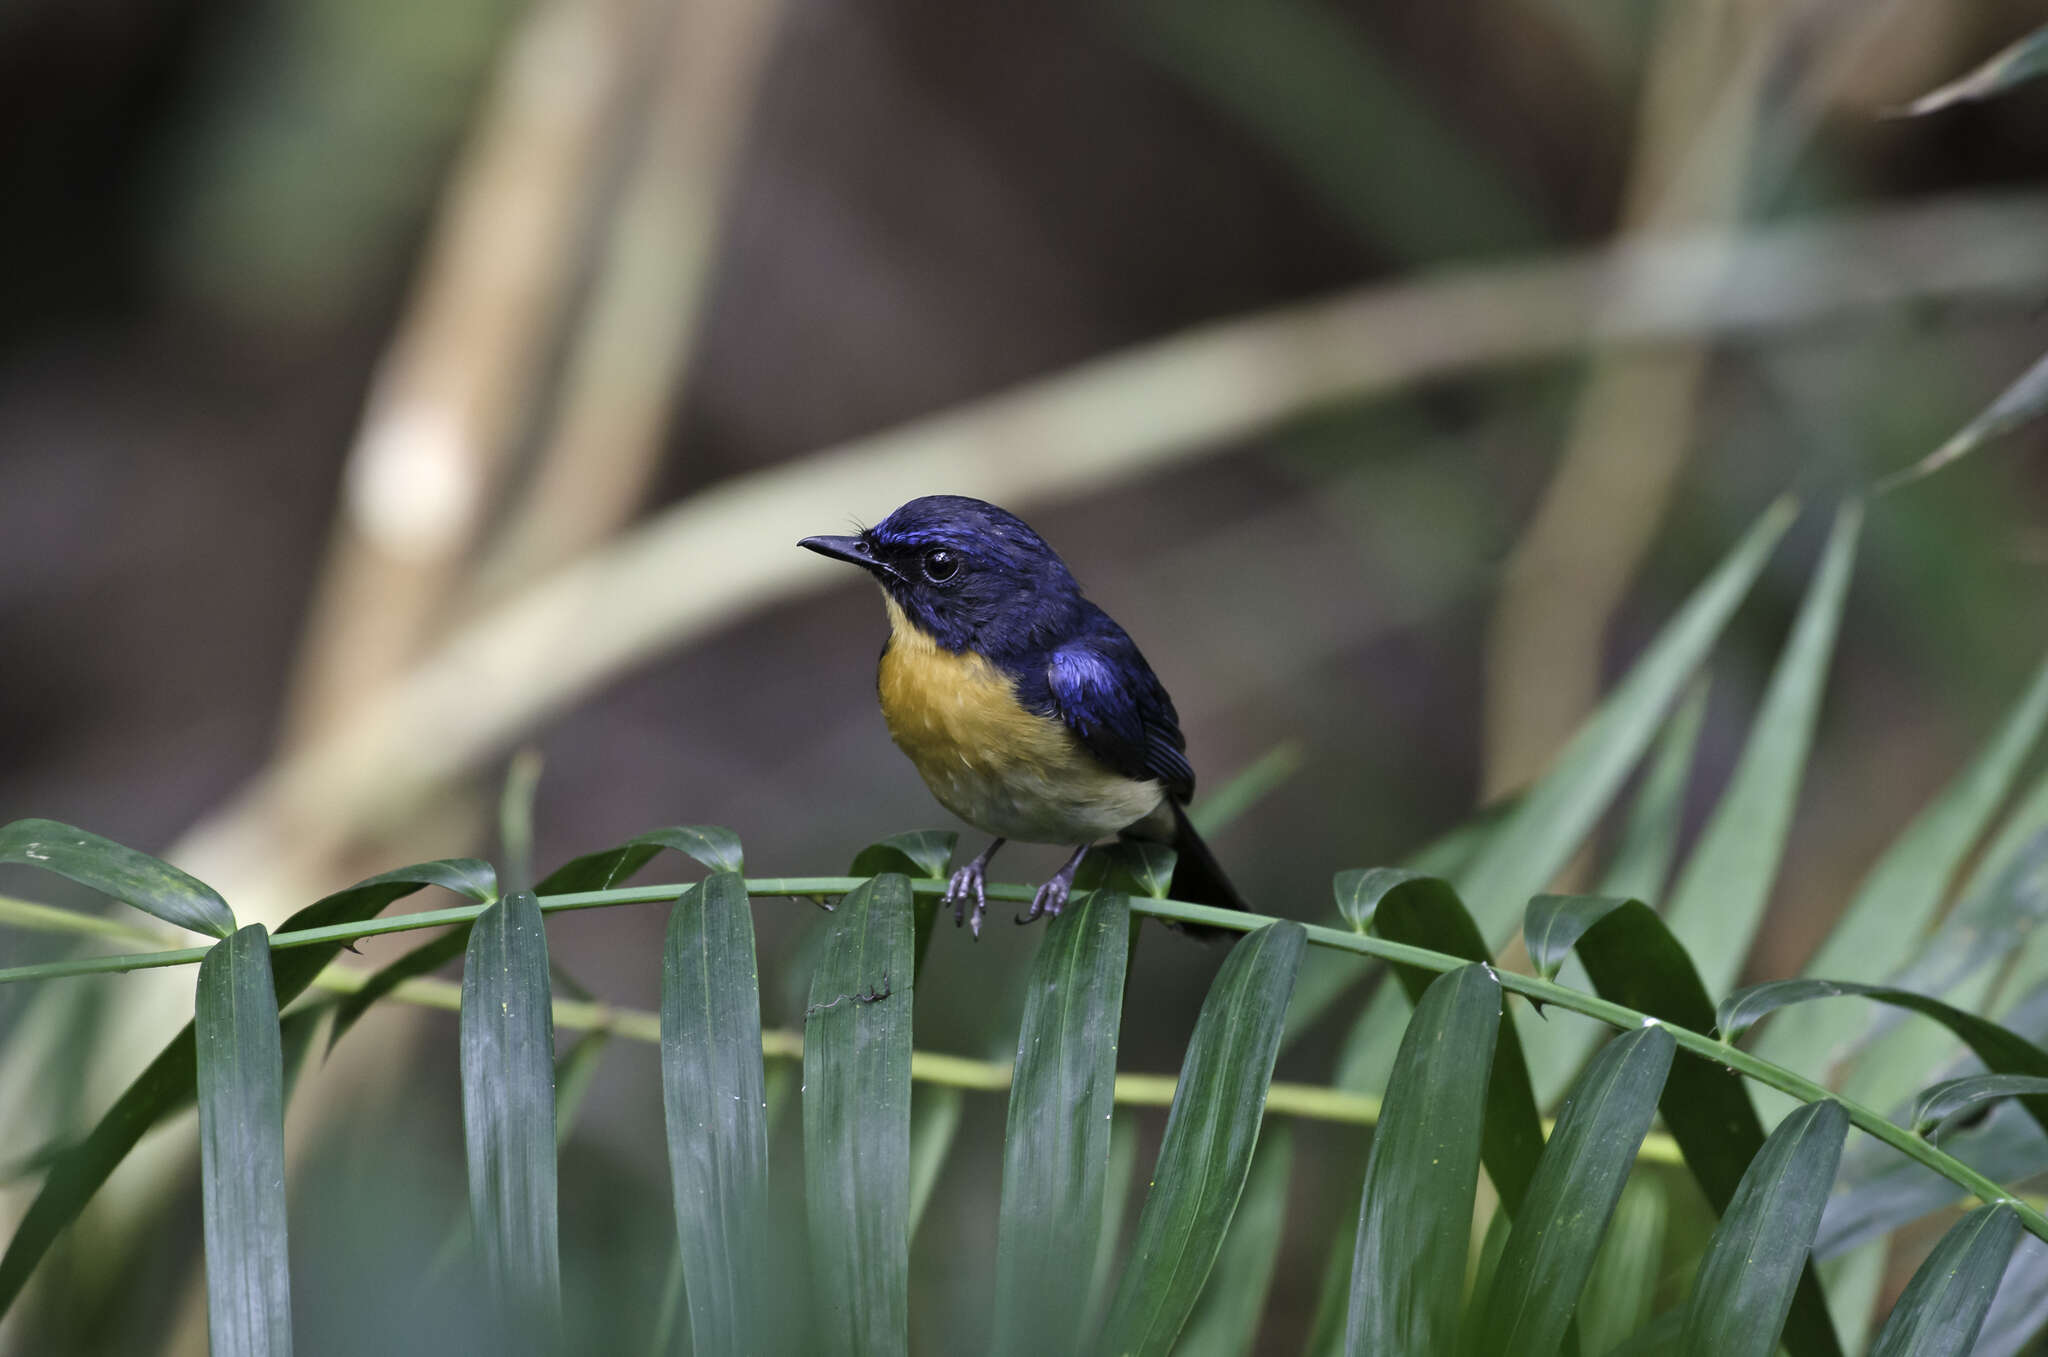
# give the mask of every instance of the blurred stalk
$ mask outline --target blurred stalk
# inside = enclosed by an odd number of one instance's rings
[[[607,224],[602,266],[588,309],[570,343],[558,404],[532,474],[467,592],[472,604],[489,602],[606,539],[637,511],[659,461],[668,413],[677,406],[694,349],[728,190],[781,5],[747,0],[682,0],[667,35],[662,76],[615,211]]]
[[[570,0],[570,8],[536,14],[531,50],[514,53],[505,105],[485,112],[473,173],[458,179],[449,216],[411,332],[402,332],[388,361],[398,375],[393,395],[382,378],[351,467],[338,549],[327,579],[337,605],[315,617],[295,706],[300,732],[317,733],[393,683],[451,617],[606,537],[636,511],[660,454],[664,421],[689,360],[730,173],[780,6],[733,0]],[[419,551],[405,552],[378,523],[378,500],[356,491],[381,474],[395,435],[404,456],[467,466],[463,505]],[[518,96],[555,62],[577,58],[568,41],[602,49],[602,89],[594,79],[545,127]],[[508,889],[524,884],[531,869],[530,785],[506,791],[526,812],[506,843]],[[354,823],[303,864],[306,877],[353,875],[336,869],[362,832],[381,838],[391,825]],[[458,437],[442,415],[435,446],[405,446],[435,407],[467,417]],[[493,266],[474,267],[468,251],[506,244],[514,242],[511,289]],[[330,1078],[330,1096],[363,1097],[359,1078]],[[512,503],[490,528],[497,505]]]
[[[939,481],[975,483],[987,496],[1023,508],[1187,461],[1318,405],[1400,389],[1425,378],[1574,353],[1582,344],[1662,343],[1699,334],[1759,335],[1927,296],[2011,296],[2048,278],[2048,203],[1943,203],[1733,237],[1714,234],[1437,274],[1196,329],[887,431],[712,486],[448,632],[432,653],[330,735],[274,764],[173,848],[171,857],[248,910],[273,919],[302,899],[339,842],[411,816],[422,799],[504,749],[529,728],[631,666],[770,604],[844,581],[800,552],[771,548],[855,512],[877,513]],[[675,581],[713,578],[718,590],[675,588]]]
[[[499,870],[499,887],[501,894],[530,889],[534,881],[533,862],[534,805],[544,762],[539,749],[527,745],[514,754],[506,775],[499,803],[499,840],[502,860]]]
[[[536,0],[510,40],[467,146],[451,177],[411,303],[378,369],[345,469],[333,534],[286,697],[281,743],[285,752],[319,745],[414,663],[447,614],[506,482],[559,332],[569,314],[610,144],[626,132],[636,74],[647,75],[643,27],[661,8],[657,0]],[[327,1068],[293,1119],[292,1158],[337,1101],[375,1099],[404,1062],[355,1055]],[[347,879],[355,835],[341,835],[298,864],[295,896],[307,899]],[[205,1298],[189,1286],[164,1350],[197,1357],[206,1347]],[[124,1020],[162,1024],[168,1000],[123,994]],[[135,1191],[110,1197],[117,1210],[144,1210],[153,1195],[142,1179]],[[160,1138],[155,1154],[174,1161],[190,1153],[183,1135]],[[486,814],[476,797],[443,799],[465,808],[474,829]],[[406,841],[419,842],[419,826],[404,826]]]
[[[645,5],[638,0],[539,0],[514,38],[450,188],[421,271],[421,284],[378,373],[344,473],[343,500],[287,702],[283,742],[301,748],[331,731],[359,702],[410,665],[447,606],[501,483],[575,280],[580,238],[607,140],[618,135]]]
[[[1321,0],[1272,0],[1249,6],[1233,0],[1121,0],[1106,11],[1135,45],[1256,135],[1366,244],[1411,264],[1536,248],[1553,234],[1494,160],[1492,149],[1461,133],[1397,62],[1382,53],[1368,29]]]
[[[1606,626],[1650,544],[1689,442],[1710,348],[1689,337],[1674,343],[1596,355],[1557,469],[1506,568],[1489,631],[1481,801],[1487,802],[1535,780],[1599,696]],[[1622,238],[1722,226],[1738,218],[1743,202],[1748,159],[1787,8],[1766,0],[1699,0],[1663,7],[1638,114],[1636,149],[1622,212]],[[1712,266],[1698,280],[1703,302],[1718,286]]]
[[[1538,777],[1598,698],[1606,627],[1655,536],[1690,441],[1712,347],[1701,331],[1683,341],[1597,355],[1574,416],[1565,452],[1506,570],[1490,628],[1482,802],[1506,793]],[[1898,0],[1706,0],[1662,7],[1639,111],[1636,150],[1622,209],[1622,239],[1729,226],[1782,189],[1824,111],[1855,76],[1868,45],[1902,7]],[[1717,284],[1711,265],[1696,280],[1705,306]]]
[[[516,544],[539,531],[545,563],[631,513],[659,445],[659,417],[685,360],[728,166],[776,9],[728,0],[537,0],[510,41],[448,190],[412,303],[380,368],[344,473],[343,498],[287,703],[282,741],[285,752],[321,747],[421,659],[470,585],[471,568],[559,367],[566,384],[554,438],[511,524]],[[261,899],[271,919],[346,878],[364,831],[454,831],[441,839],[469,840],[482,825],[481,802],[443,796],[440,806],[460,805],[455,822],[351,821],[278,873],[259,845],[224,877],[239,900]],[[124,986],[116,1026],[134,1050],[190,1001],[189,987]],[[104,1197],[133,1214],[141,1194],[118,1189],[159,1177],[131,1162]],[[90,1064],[104,1095],[133,1072],[117,1060]],[[359,1069],[342,1069],[320,1083],[360,1098]],[[175,1135],[135,1158],[187,1153]],[[281,841],[297,837],[289,820],[272,826]],[[602,489],[596,498],[575,491],[585,477]],[[180,1325],[189,1348],[204,1326]]]
[[[581,197],[619,99],[620,79],[634,52],[632,15],[639,0],[538,0],[513,32],[447,196],[415,299],[378,374],[344,476],[342,504],[285,709],[284,748],[314,748],[353,717],[367,696],[414,662],[469,549],[566,291]],[[93,1104],[104,1106],[192,1005],[190,981],[123,986],[109,1001],[105,1038],[90,1064]],[[189,1132],[152,1138],[122,1165],[89,1213],[124,1237],[190,1157]],[[339,850],[331,844],[319,858],[298,863],[287,891],[269,898],[268,919],[336,884]],[[183,1346],[205,1341],[188,1303]]]

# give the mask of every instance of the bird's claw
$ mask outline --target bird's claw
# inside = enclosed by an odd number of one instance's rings
[[[1016,923],[1020,925],[1028,924],[1044,916],[1058,917],[1070,895],[1072,887],[1071,880],[1056,876],[1041,885],[1035,893],[1028,912],[1016,917]]]
[[[1043,916],[1058,916],[1067,902],[1073,889],[1076,874],[1089,849],[1084,845],[1079,847],[1055,875],[1043,883],[1035,893],[1028,912],[1017,917],[1016,922],[1020,925],[1028,924]]]
[[[982,859],[978,858],[953,872],[941,903],[952,905],[956,926],[967,923],[973,936],[978,940],[983,917],[986,911],[985,886],[985,865]],[[966,912],[970,899],[973,906],[971,916]]]

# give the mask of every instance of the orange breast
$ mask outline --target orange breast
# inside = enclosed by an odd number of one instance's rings
[[[878,672],[878,694],[891,737],[911,760],[936,798],[952,812],[988,833],[1031,842],[1082,844],[1105,838],[1145,817],[1160,805],[1164,794],[1160,782],[1128,778],[1101,765],[1058,718],[1036,714],[1019,703],[1010,679],[980,655],[943,649],[888,599],[892,633]]]

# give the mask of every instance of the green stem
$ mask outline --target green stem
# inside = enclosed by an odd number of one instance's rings
[[[1545,1004],[1580,1013],[1623,1030],[1663,1024],[1679,1047],[1804,1102],[1836,1100],[1858,1128],[1953,1182],[1982,1201],[2008,1204],[2032,1234],[2048,1242],[2048,1216],[1975,1170],[1869,1108],[1797,1074],[1712,1037],[1658,1021],[1649,1015],[1556,983],[1512,972],[1494,971],[1503,989]],[[488,906],[472,905],[357,923],[279,933],[270,938],[273,950],[470,922]],[[1464,958],[1320,925],[1305,925],[1309,944],[1442,973],[1471,964]],[[208,949],[193,949],[92,958],[0,969],[0,983],[197,963]],[[1160,899],[1131,898],[1132,913],[1246,933],[1277,921],[1272,917]],[[543,897],[539,905],[547,913],[674,900],[687,886],[663,884]],[[750,895],[823,899],[852,891],[867,878],[841,877],[748,878]],[[1032,890],[1024,885],[992,884],[986,889],[990,899],[1028,901]],[[917,894],[942,894],[948,883],[934,878],[911,883]],[[927,1061],[978,1067],[982,1063],[927,1053]],[[955,1072],[963,1083],[981,1072],[964,1068]]]

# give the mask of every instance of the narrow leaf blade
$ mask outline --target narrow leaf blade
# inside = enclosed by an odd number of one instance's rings
[[[1364,873],[1341,873],[1336,881],[1341,908],[1357,927],[1362,922],[1381,937],[1486,963],[1490,950],[1456,891],[1446,882],[1399,869],[1374,869]],[[1488,1084],[1482,1150],[1486,1169],[1510,1214],[1519,1209],[1536,1169],[1544,1141],[1541,1121],[1515,1022],[1503,1005],[1501,1029],[1493,1046],[1493,1070]],[[1411,1000],[1417,1000],[1437,976],[1414,968],[1395,967],[1397,977]]]
[[[1886,477],[1877,488],[1881,493],[1929,476],[1993,440],[2039,417],[2048,407],[2048,356],[2044,356],[2010,385],[1988,407],[1926,457]]]
[[[897,834],[868,846],[855,856],[848,875],[869,877],[896,871],[913,879],[938,879],[946,877],[959,835],[953,831],[926,829]]]
[[[534,887],[536,895],[572,894],[611,888],[633,876],[664,848],[682,853],[711,871],[743,872],[743,856],[740,840],[733,831],[718,826],[692,825],[666,827],[637,834],[616,847],[576,857],[553,870]]]
[[[1804,969],[1807,975],[1876,983],[1908,961],[1935,915],[1958,868],[2010,792],[2017,775],[2048,721],[2048,663],[2043,664],[2025,693],[1971,763],[1914,820],[1870,870],[1844,914]],[[1758,1054],[1793,1069],[1814,1070],[1834,1061],[1863,1027],[1858,1014],[1843,1006],[1820,1006],[1784,1013],[1762,1034],[1755,1048]]]
[[[546,933],[535,893],[518,891],[484,911],[474,923],[466,953],[460,1021],[460,1059],[472,1229],[510,1341],[524,1340],[544,1348],[559,1316],[558,1210],[552,1013]]]
[[[1775,502],[1688,599],[1601,707],[1560,755],[1554,769],[1528,793],[1457,883],[1484,935],[1492,940],[1506,933],[1521,906],[1559,872],[1600,817],[1762,569],[1796,515],[1796,504],[1788,499]]]
[[[1784,850],[1849,587],[1863,515],[1860,500],[1839,509],[1832,530],[1729,785],[1683,871],[1666,913],[1667,927],[1687,950],[1709,994],[1724,992],[1737,977],[1763,916]]]
[[[1333,1082],[1342,1089],[1376,1096],[1383,1092],[1400,1037],[1412,1008],[1398,986],[1379,985],[1352,1023],[1341,1045]],[[1492,835],[1514,814],[1520,800],[1510,798],[1482,809],[1469,819],[1405,856],[1401,864],[1418,875],[1458,880],[1477,859]],[[1379,966],[1358,967],[1352,958],[1336,958],[1317,948],[1305,959],[1303,976],[1297,987],[1295,1005],[1289,1017],[1289,1041],[1315,1019],[1316,1011],[1303,1008],[1302,994],[1313,987],[1333,1001],[1343,988],[1326,977],[1329,969],[1342,959],[1344,974],[1357,980],[1382,976]],[[1325,1307],[1318,1314],[1327,1317],[1331,1308]]]
[[[1696,971],[1659,916],[1639,901],[1595,897],[1546,895],[1531,902],[1524,925],[1529,951],[1539,970],[1552,971],[1567,953],[1576,951],[1601,997],[1704,1035],[1715,1030],[1715,1010]],[[1746,1170],[1765,1143],[1763,1128],[1743,1079],[1727,1068],[1681,1050],[1667,1078],[1659,1109],[1693,1176],[1716,1212],[1727,1212]],[[1810,1268],[1798,1284],[1784,1341],[1796,1357],[1833,1357],[1841,1351],[1816,1274]]]
[[[1550,1357],[1558,1351],[1599,1252],[1601,1242],[1652,1119],[1677,1047],[1669,1032],[1659,1027],[1625,1033],[1603,1046],[1567,1098],[1497,1267],[1481,1331],[1483,1351],[1509,1357]]]
[[[2008,1206],[1993,1204],[1978,1208],[1949,1230],[1915,1273],[1872,1348],[1870,1357],[1964,1357],[1971,1352],[1995,1297],[2021,1231],[2018,1217]]]
[[[1206,996],[1184,1059],[1153,1179],[1126,1265],[1097,1345],[1106,1354],[1163,1354],[1171,1350],[1215,1262],[1252,1161],[1290,993],[1305,945],[1305,930],[1294,922],[1276,922],[1246,936],[1233,947]]]
[[[1401,1044],[1368,1160],[1354,1254],[1344,1351],[1355,1355],[1400,1353],[1407,1357],[1437,1357],[1455,1352],[1468,1240],[1479,1167],[1483,1112],[1502,1006],[1500,985],[1484,965],[1475,964],[1440,976],[1423,994]]]
[[[146,1131],[194,1099],[196,1075],[193,1026],[188,1023],[114,1102],[85,1140],[65,1151],[49,1173],[0,1260],[0,1316],[5,1314],[58,1234],[71,1222]],[[430,884],[488,898],[495,884],[488,863],[462,859],[426,863],[383,873],[323,898],[292,915],[279,931],[324,927],[371,918],[395,900]],[[342,949],[341,942],[283,950],[272,959],[274,992],[280,1008],[298,996]]]
[[[1292,1158],[1292,1137],[1284,1124],[1262,1135],[1240,1203],[1211,1276],[1175,1350],[1176,1357],[1241,1357],[1253,1349],[1278,1259]]]
[[[1905,111],[1911,115],[1923,115],[1962,101],[1981,99],[1999,94],[2048,71],[2048,26],[2044,26],[2011,44],[1961,78],[1944,85],[1915,100]]]
[[[261,925],[250,925],[214,946],[200,964],[195,1013],[204,1231],[210,1346],[215,1357],[289,1357],[292,1339],[288,1263],[283,1126],[284,1081],[279,1020],[267,936]]]
[[[1103,1220],[1104,1188],[1110,1149],[1116,1054],[1128,953],[1129,914],[1126,896],[1096,890],[1053,920],[1033,960],[1009,1098],[997,1240],[994,1352],[1022,1354],[1073,1350],[1081,1318],[1072,1307],[1047,1305],[1046,1297],[1085,1294]]]
[[[1779,1008],[1823,998],[1858,996],[1913,1011],[1934,1019],[1964,1041],[1992,1073],[2048,1077],[2048,1053],[2007,1027],[1925,995],[1892,987],[1810,978],[1765,983],[1738,992],[1722,1002],[1715,1019],[1726,1040],[1732,1040],[1763,1017]],[[2048,1130],[2048,1094],[2021,1094],[2017,1100]]]
[[[1840,1104],[1826,1101],[1802,1106],[1783,1121],[1750,1166],[1711,1241],[1687,1303],[1679,1349],[1686,1357],[1771,1357],[1776,1349],[1827,1200],[1849,1123]]]
[[[758,1351],[765,1345],[758,1321],[768,1313],[758,1286],[769,1269],[760,1232],[768,1210],[768,1157],[759,996],[751,906],[743,877],[723,870],[685,891],[671,910],[664,947],[661,1016],[662,1088],[673,1196],[693,1348],[706,1353]]]
[[[1634,1180],[1624,1192],[1581,1300],[1577,1316],[1584,1352],[1605,1354],[1650,1322],[1660,1280],[1670,1210],[1665,1182],[1655,1176],[1643,1175]]]
[[[1992,1101],[2010,1096],[2048,1094],[2048,1077],[2031,1075],[1991,1074],[1951,1079],[1932,1085],[1915,1098],[1907,1121],[1917,1134],[1932,1134],[1940,1124]]]
[[[830,1351],[856,1355],[903,1354],[908,1345],[910,1067],[915,955],[909,879],[890,872],[865,883],[844,897],[833,916],[830,936],[814,976],[805,1024],[804,1120],[806,1193],[819,1331]]]
[[[848,875],[871,877],[887,872],[901,873],[913,880],[947,878],[959,835],[954,832],[928,829],[902,833],[871,844],[855,856]],[[920,976],[927,957],[940,902],[938,895],[914,895],[913,902],[915,932],[914,968]]]
[[[1088,1282],[1085,1332],[1096,1332],[1110,1297],[1123,1224],[1128,1214],[1137,1168],[1138,1129],[1136,1113],[1128,1108],[1112,1113],[1110,1148],[1106,1173],[1101,1225]]]
[[[1092,850],[1076,874],[1075,889],[1111,889],[1150,899],[1169,899],[1177,856],[1173,849],[1165,845],[1136,840],[1124,840]]]
[[[1693,762],[1706,709],[1707,685],[1704,675],[1662,729],[1647,772],[1633,802],[1614,855],[1596,890],[1601,896],[1663,900],[1677,850]],[[1553,1107],[1597,1045],[1610,1035],[1603,1025],[1576,1015],[1539,1015],[1532,1009],[1513,1009],[1530,1068],[1531,1081],[1539,1107]],[[1560,982],[1581,989],[1591,987],[1581,965],[1566,959]]]
[[[1706,712],[1707,684],[1702,680],[1669,719],[1660,734],[1648,772],[1632,804],[1612,858],[1596,893],[1622,898],[1663,899],[1684,818],[1685,801]]]
[[[222,897],[211,887],[163,861],[85,830],[45,819],[22,819],[0,827],[0,863],[18,863],[58,874],[175,925],[224,939],[237,931],[234,915]]]
[[[1977,1338],[1971,1357],[2014,1357],[2031,1346],[2048,1322],[2048,1244],[2024,1234],[2004,1272],[2003,1279]]]

